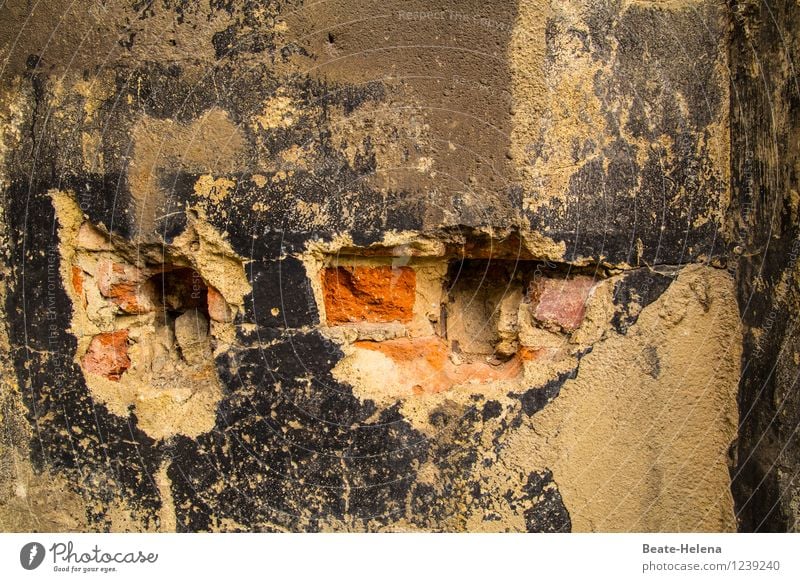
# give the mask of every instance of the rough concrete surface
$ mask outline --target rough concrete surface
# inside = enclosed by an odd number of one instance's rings
[[[330,1],[94,0],[37,3],[9,0],[0,5],[0,310],[0,529],[7,531],[678,531],[796,530],[798,513],[797,290],[798,159],[797,4],[791,0],[745,1],[699,0]]]

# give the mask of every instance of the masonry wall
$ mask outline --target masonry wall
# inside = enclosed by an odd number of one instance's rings
[[[53,2],[30,9],[25,2],[7,2],[1,10],[0,170],[4,313],[0,522],[5,530],[218,531],[732,531],[753,523],[730,480],[757,479],[757,469],[743,467],[739,421],[752,391],[739,391],[743,344],[740,316],[747,264],[738,242],[741,189],[736,143],[750,120],[737,105],[731,73],[744,64],[729,7],[719,1],[429,2],[231,3],[158,0],[151,2]],[[764,499],[788,489],[787,481],[774,486]]]

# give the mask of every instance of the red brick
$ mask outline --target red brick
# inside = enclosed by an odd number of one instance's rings
[[[72,275],[71,280],[75,293],[80,296],[83,294],[83,279],[82,270],[76,266],[72,266]]]
[[[87,300],[84,294],[84,275],[82,269],[74,265],[72,266],[71,281],[74,290],[76,294],[81,300],[83,307],[87,306]]]
[[[535,320],[541,323],[546,327],[554,327],[567,332],[576,330],[583,322],[587,302],[596,281],[592,278],[585,276],[578,276],[570,278],[540,278],[532,283],[529,290],[529,297],[531,301],[531,312]]]
[[[209,286],[207,290],[207,305],[209,317],[214,321],[226,323],[232,321],[232,310],[220,292],[214,288]]]
[[[410,387],[412,394],[417,395],[447,391],[457,384],[468,382],[488,383],[493,381],[514,379],[522,373],[522,361],[518,356],[497,365],[492,365],[483,360],[455,365],[450,358],[450,352],[446,340],[438,337],[424,337],[422,338],[401,338],[380,342],[358,341],[353,344],[358,348],[382,353],[396,364],[398,382]]]
[[[329,325],[357,322],[368,322],[381,323],[396,322],[406,323],[412,320],[415,295],[416,275],[414,269],[407,267],[393,267],[387,266],[370,266],[338,267],[325,269],[322,278],[327,321]]]
[[[132,266],[106,260],[99,263],[97,275],[98,285],[101,294],[119,306],[125,313],[138,314],[150,312],[154,309],[152,284],[144,278],[141,270]]]
[[[399,364],[423,363],[435,370],[442,371],[448,361],[448,351],[446,341],[438,337],[425,337],[423,338],[400,338],[381,342],[363,341],[357,341],[354,345],[360,348],[380,352]]]
[[[84,369],[88,372],[106,377],[111,380],[119,381],[122,375],[130,366],[131,362],[128,355],[128,330],[121,330],[112,332],[99,334],[93,337],[82,362]]]

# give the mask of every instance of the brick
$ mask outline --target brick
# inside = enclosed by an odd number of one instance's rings
[[[119,330],[114,332],[102,333],[94,336],[82,361],[84,369],[90,373],[103,376],[114,381],[119,381],[123,373],[129,368],[131,363],[128,353],[128,330]]]
[[[359,341],[353,344],[357,348],[379,352],[393,361],[396,366],[397,381],[409,387],[412,394],[438,393],[451,389],[454,385],[469,382],[486,383],[499,380],[507,380],[515,378],[522,373],[522,361],[516,357],[494,366],[483,360],[468,363],[454,364],[450,358],[451,353],[445,340],[438,337],[425,337],[423,338],[400,338],[381,342]]]
[[[81,269],[76,266],[72,266],[71,280],[74,290],[77,295],[82,296],[83,292],[83,273]]]
[[[406,267],[393,268],[388,266],[369,266],[339,267],[324,269],[322,279],[328,325],[359,322],[383,323],[396,322],[406,323],[412,320],[415,299],[416,273],[412,268]]]
[[[71,272],[71,281],[75,294],[79,297],[84,308],[87,306],[87,299],[84,293],[84,273],[81,268],[73,265]]]
[[[98,286],[102,295],[116,304],[125,312],[131,314],[138,314],[150,312],[155,308],[153,299],[154,293],[152,283],[146,280],[139,268],[106,260],[99,264],[97,274]]]
[[[381,342],[361,341],[355,342],[355,347],[381,352],[396,363],[404,365],[415,363],[423,363],[432,369],[439,371],[443,370],[448,360],[447,342],[437,337],[429,338],[400,338]]]
[[[209,317],[214,321],[226,323],[232,321],[233,315],[230,307],[220,292],[214,288],[209,286],[207,290],[207,305]]]
[[[531,302],[531,313],[534,319],[545,327],[554,328],[568,332],[576,330],[580,326],[584,319],[587,301],[595,284],[595,280],[590,277],[579,276],[570,278],[539,278],[531,284],[528,295]]]

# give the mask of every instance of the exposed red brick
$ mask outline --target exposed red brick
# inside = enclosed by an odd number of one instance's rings
[[[109,299],[127,313],[134,314],[146,313],[154,309],[152,283],[144,279],[142,272],[136,267],[105,260],[99,264],[97,273],[98,285],[100,291],[103,296]]]
[[[81,301],[84,308],[87,304],[87,300],[84,294],[84,277],[82,269],[78,267],[73,265],[71,275],[71,282],[74,290],[77,296],[81,298]]]
[[[222,295],[214,288],[209,286],[207,290],[207,305],[209,317],[213,320],[219,322],[228,322],[232,321],[232,310]]]
[[[411,267],[394,267],[388,266],[370,266],[338,267],[325,269],[322,276],[325,305],[328,325],[357,322],[387,323],[395,321],[405,323],[412,320],[415,297],[416,273]]]
[[[82,270],[76,266],[72,266],[72,275],[71,280],[75,293],[80,296],[83,292],[83,279]]]
[[[448,349],[446,341],[438,337],[425,337],[421,338],[400,338],[381,342],[363,341],[354,342],[356,347],[380,352],[399,364],[419,363],[423,362],[435,370],[443,370],[448,359]]]
[[[412,394],[436,393],[448,390],[455,385],[469,381],[488,382],[516,378],[522,371],[522,363],[518,356],[498,365],[492,365],[484,361],[480,361],[456,365],[450,359],[450,352],[446,341],[438,337],[426,337],[424,338],[402,338],[380,342],[363,341],[355,342],[354,347],[380,352],[391,359],[397,366],[398,380],[410,388]]]
[[[84,357],[82,362],[84,369],[88,372],[106,377],[111,380],[118,381],[122,375],[130,366],[131,362],[128,356],[128,330],[120,330],[115,332],[103,333],[94,336]]]
[[[548,327],[555,327],[564,331],[573,331],[579,327],[583,321],[585,314],[586,304],[595,283],[594,278],[583,276],[568,278],[541,278],[532,283],[528,293],[532,306],[532,316],[538,321]]]

